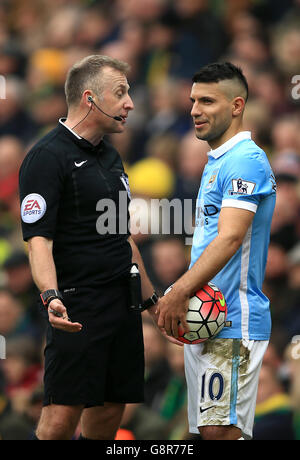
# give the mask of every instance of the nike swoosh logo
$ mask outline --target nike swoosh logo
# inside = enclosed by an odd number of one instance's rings
[[[77,163],[79,162],[74,162],[74,163],[76,167],[80,167],[85,163],[88,161],[86,160],[81,162]]]
[[[200,413],[202,413],[216,406],[210,406],[210,407],[203,409],[200,407]]]
[[[222,298],[219,298],[220,304],[223,308],[225,305],[225,299],[223,294]]]

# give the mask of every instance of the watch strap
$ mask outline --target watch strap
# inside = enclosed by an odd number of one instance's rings
[[[59,290],[54,289],[50,289],[50,290],[43,291],[40,295],[42,301],[44,306],[47,308],[51,300],[56,299],[63,300],[63,297]]]
[[[149,309],[150,308],[158,302],[159,298],[159,297],[156,292],[154,292],[151,297],[144,301],[142,305],[142,309],[145,310]]]

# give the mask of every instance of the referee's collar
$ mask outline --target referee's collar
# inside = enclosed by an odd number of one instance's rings
[[[242,141],[242,140],[251,139],[251,132],[249,131],[243,131],[238,133],[223,144],[214,150],[210,150],[208,153],[208,156],[212,156],[215,160],[231,149],[238,143]]]
[[[67,129],[75,136],[77,137],[75,138],[82,139],[79,135],[65,124],[66,119],[67,118],[63,117],[59,119],[59,123],[61,124]]]
[[[103,140],[101,140],[99,144],[95,146],[87,140],[82,137],[79,136],[75,131],[70,128],[65,124],[66,119],[67,118],[63,117],[59,119],[59,125],[57,125],[63,128],[61,129],[64,129],[65,134],[67,134],[69,138],[73,140],[78,146],[84,149],[88,150],[92,152],[96,152],[101,148],[103,144]]]

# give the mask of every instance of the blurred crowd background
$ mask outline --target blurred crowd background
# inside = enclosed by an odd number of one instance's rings
[[[242,68],[249,82],[250,96],[245,115],[245,130],[251,130],[253,139],[266,151],[277,179],[277,201],[274,215],[264,289],[271,301],[273,327],[270,345],[264,359],[259,386],[253,439],[300,439],[300,172],[300,0],[146,0],[0,0],[0,73],[1,77],[0,122],[0,334],[6,338],[6,359],[0,360],[0,439],[27,439],[34,428],[40,413],[42,400],[43,350],[45,324],[38,311],[37,298],[20,229],[18,186],[18,170],[23,158],[34,143],[57,124],[59,118],[66,115],[64,82],[67,70],[73,63],[90,54],[104,54],[127,61],[131,66],[129,81],[135,109],[130,115],[125,134],[110,137],[122,156],[129,178],[132,196],[145,198],[195,200],[209,148],[206,143],[195,139],[190,116],[191,103],[189,98],[192,76],[201,66],[214,61],[229,60]],[[182,348],[167,343],[145,314],[144,322],[146,373],[146,399],[144,405],[128,405],[118,439],[189,439],[186,411],[187,399]],[[133,235],[139,246],[152,281],[160,294],[188,268],[190,249],[182,235],[139,235]],[[5,82],[5,99],[2,91]]]

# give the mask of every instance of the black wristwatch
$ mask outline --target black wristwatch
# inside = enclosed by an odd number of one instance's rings
[[[63,297],[61,293],[58,290],[54,289],[49,289],[51,290],[47,290],[41,293],[40,296],[44,306],[48,308],[49,303],[54,299],[58,299],[62,301],[63,301]]]
[[[159,297],[156,292],[154,292],[151,297],[144,301],[142,305],[142,310],[146,310],[150,308],[158,302],[159,298]]]

